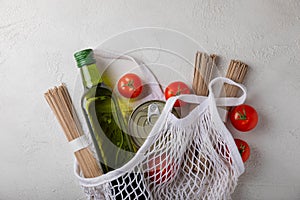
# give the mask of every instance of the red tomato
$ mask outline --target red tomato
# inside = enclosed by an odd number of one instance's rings
[[[177,96],[181,94],[189,94],[191,93],[189,88],[185,83],[180,81],[175,81],[177,82],[171,82],[173,83],[169,84],[165,90],[165,98],[167,99],[173,96]],[[174,105],[174,107],[179,107],[184,105],[184,102],[180,101],[176,101]]]
[[[243,104],[233,108],[233,109],[230,113],[230,119],[233,126],[238,130],[244,132],[252,130],[257,125],[258,121],[258,115],[255,109],[249,105]]]
[[[141,79],[140,78],[140,77],[135,74],[131,73],[128,73],[121,77],[118,82],[118,90],[121,95],[127,98],[134,98],[138,97],[141,93],[143,88]]]
[[[248,159],[250,155],[250,148],[248,144],[246,144],[248,143],[240,139],[235,139],[235,142],[242,158],[243,162],[246,162]]]
[[[175,176],[175,167],[173,162],[171,160],[171,163],[169,164],[170,160],[167,160],[166,155],[164,152],[161,156],[158,156],[154,158],[150,158],[149,162],[148,160],[147,171],[147,175],[146,175],[150,180],[150,181],[155,183],[156,184],[160,184],[164,183],[168,181],[173,177]]]

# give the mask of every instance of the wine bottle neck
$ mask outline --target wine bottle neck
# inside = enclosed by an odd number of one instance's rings
[[[84,87],[88,89],[99,84],[100,83],[102,83],[102,79],[98,69],[95,63],[89,65],[85,65],[80,68],[80,72],[81,74],[82,80]]]

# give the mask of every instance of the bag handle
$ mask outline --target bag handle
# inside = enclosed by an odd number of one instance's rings
[[[210,93],[209,94],[209,98],[214,99],[216,103],[217,106],[236,106],[242,104],[246,99],[247,93],[246,89],[243,85],[236,82],[228,78],[220,77],[213,79],[210,83],[208,87]],[[242,90],[242,95],[239,97],[221,97],[215,98],[215,97],[212,86],[218,81],[222,81],[222,86],[226,83],[237,87]]]
[[[192,94],[186,94],[173,97],[169,98],[166,103],[165,109],[170,113],[174,105],[177,100],[181,100],[186,102],[189,103],[200,104],[206,100],[208,99],[210,104],[210,105],[221,106],[234,106],[242,104],[246,99],[246,88],[241,84],[235,82],[230,79],[222,77],[217,77],[210,82],[208,87],[209,91],[209,93],[208,97],[204,96],[200,96]],[[213,90],[213,85],[221,81],[223,86],[224,82],[225,83],[236,86],[242,90],[242,95],[239,97],[221,97],[215,98],[215,96]]]

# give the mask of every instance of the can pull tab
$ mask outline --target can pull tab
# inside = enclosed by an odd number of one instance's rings
[[[159,116],[160,114],[160,112],[158,106],[154,103],[153,103],[148,106],[147,122],[150,124],[152,124],[151,119],[151,117],[155,116],[155,115]]]

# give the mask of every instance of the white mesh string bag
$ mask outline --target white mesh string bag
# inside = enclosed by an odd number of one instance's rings
[[[205,199],[210,200],[223,199],[231,199],[231,196],[237,184],[238,178],[244,171],[244,165],[233,138],[219,116],[217,106],[232,106],[242,104],[246,97],[246,91],[243,86],[225,78],[215,78],[209,85],[209,96],[207,97],[192,95],[182,95],[177,97],[173,97],[168,100],[158,120],[155,124],[148,138],[132,160],[122,167],[99,177],[88,179],[81,177],[78,166],[76,164],[75,172],[81,185],[87,195],[88,199],[184,199]],[[212,90],[212,86],[219,81],[234,85],[241,89],[243,93],[239,98],[215,98]],[[174,116],[171,111],[176,100],[182,100],[189,103],[198,104],[186,117],[180,119]]]

